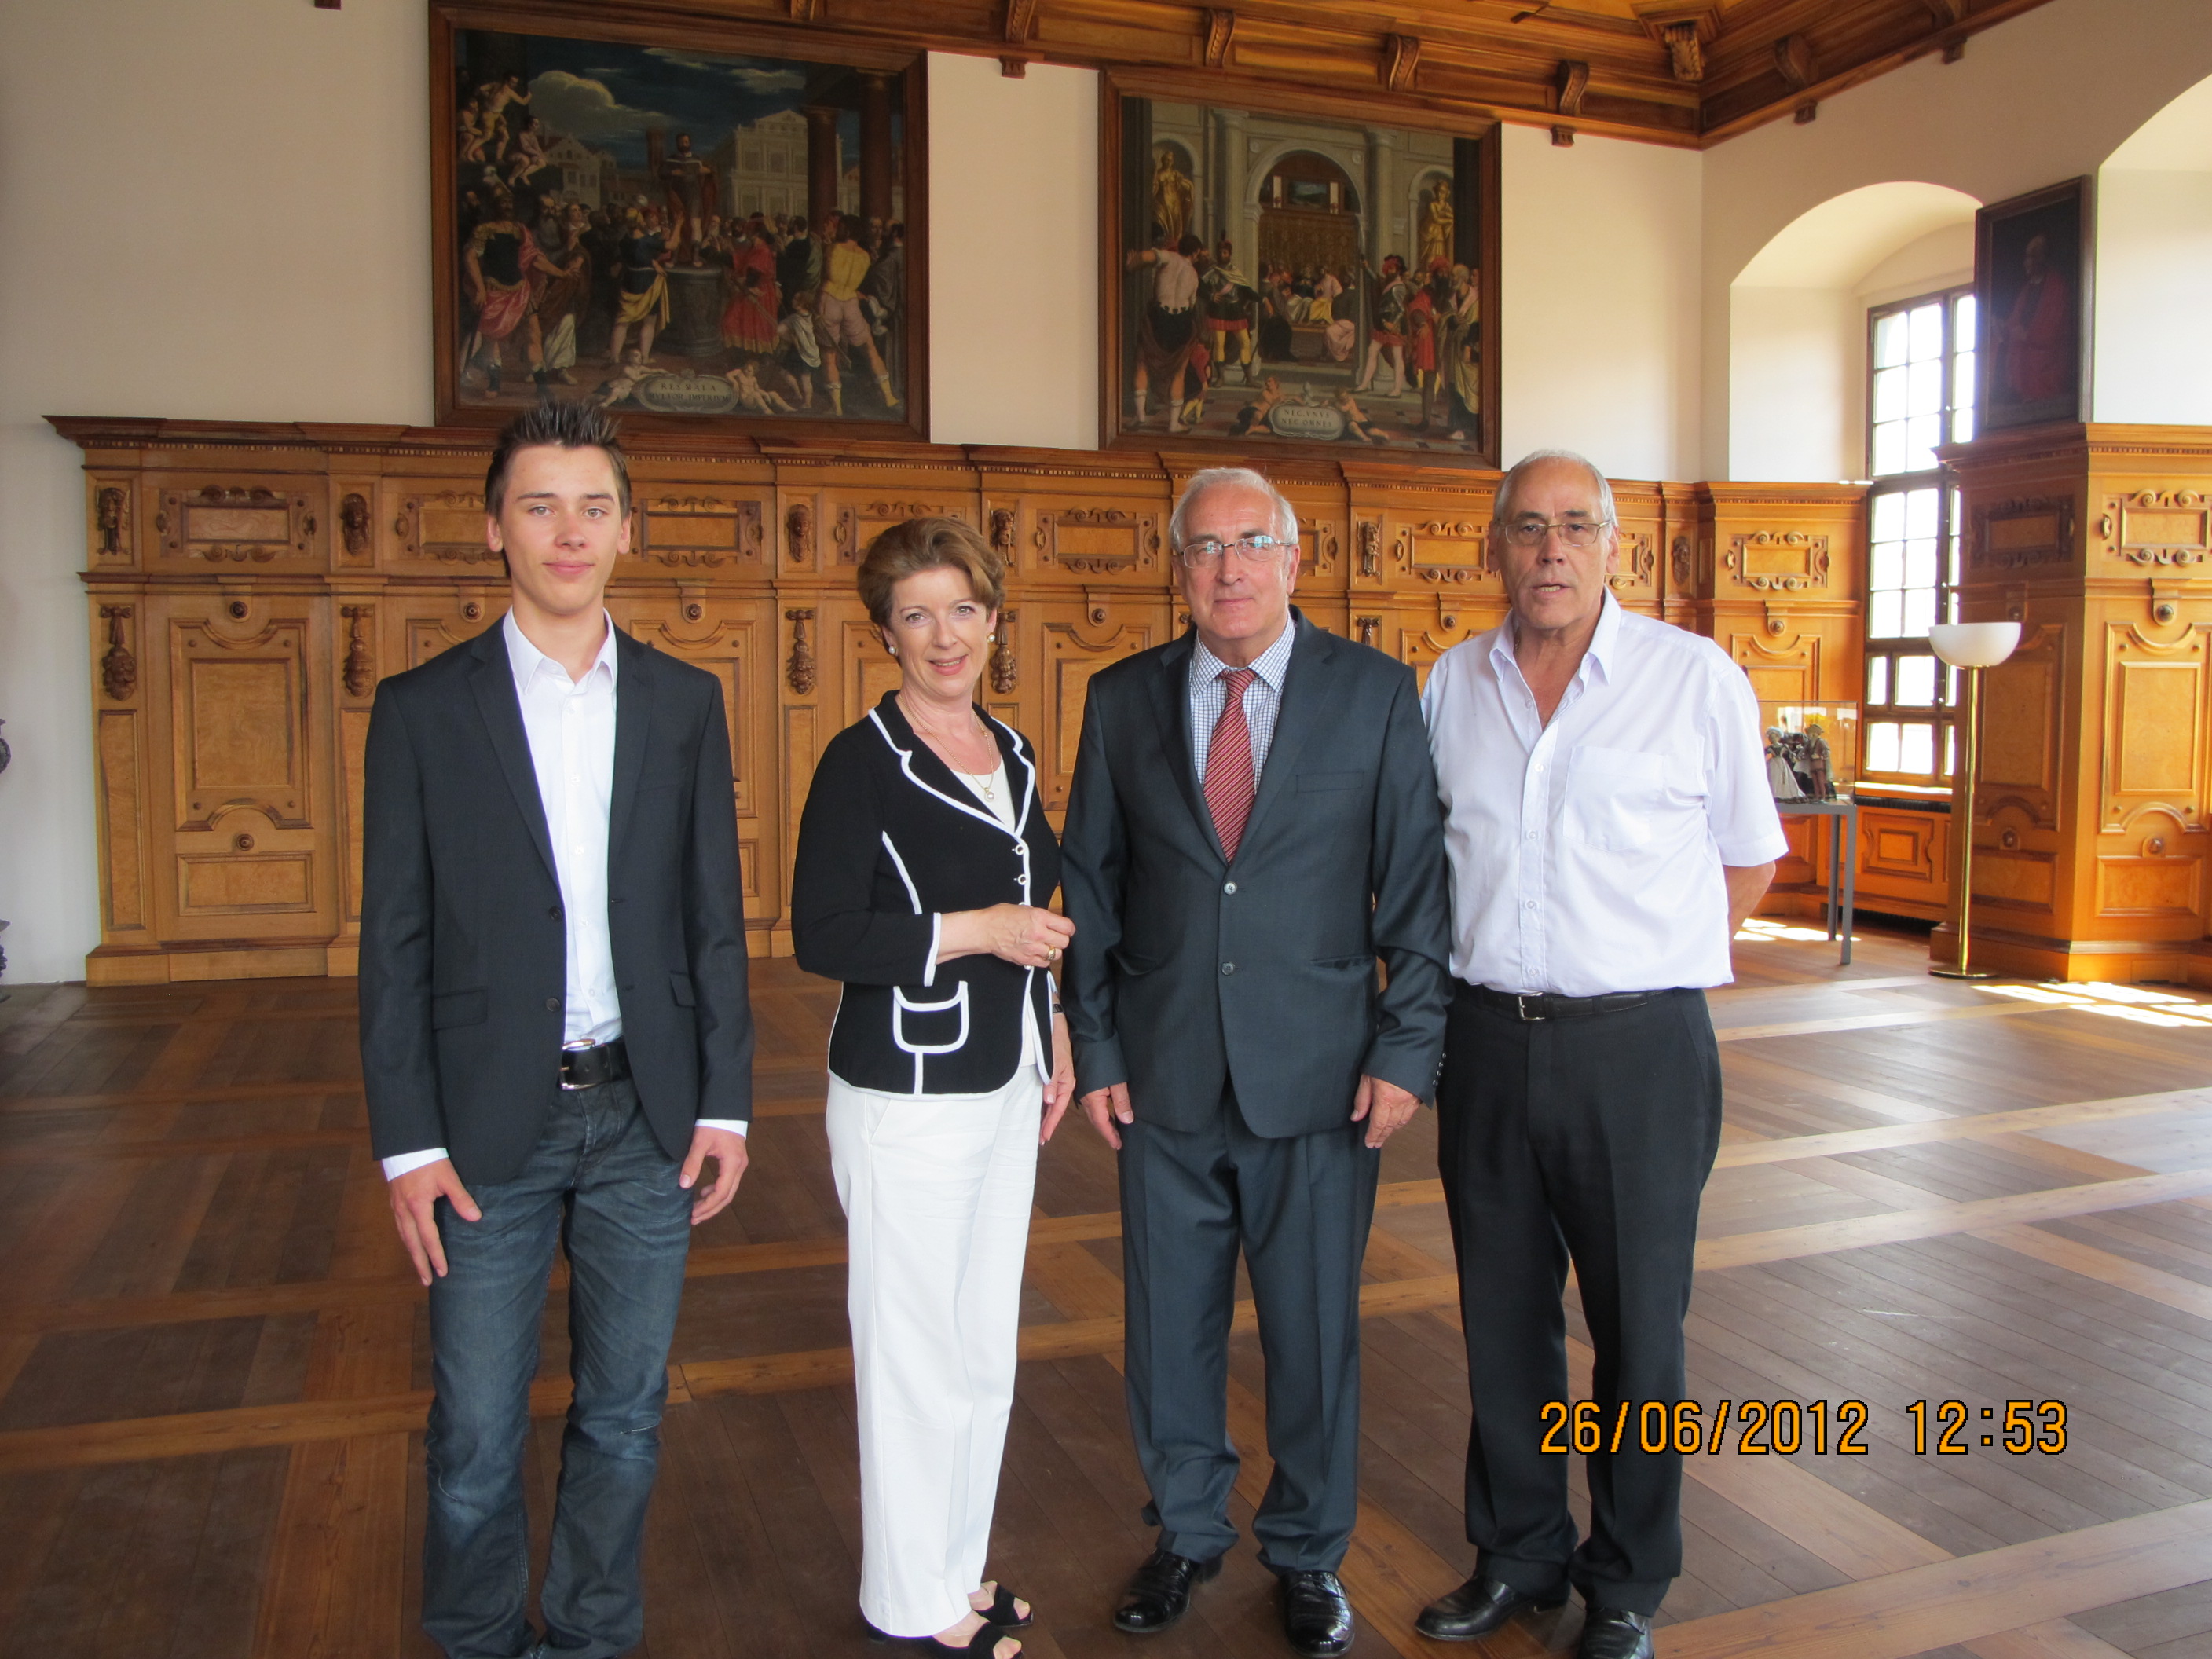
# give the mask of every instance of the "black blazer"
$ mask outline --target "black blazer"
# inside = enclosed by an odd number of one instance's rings
[[[1274,734],[1235,863],[1225,860],[1194,769],[1187,691],[1193,635],[1122,660],[1091,678],[1065,830],[1066,911],[1075,924],[1064,987],[1079,1093],[1126,1081],[1138,1119],[1182,1131],[1212,1122],[1227,1085],[1254,1132],[1277,1138],[1343,1126],[1362,1072],[1430,1098],[1442,1052],[1448,988],[1449,924],[1442,812],[1413,672],[1380,652],[1328,635],[1292,611],[1296,634]],[[1389,988],[1377,991],[1376,957],[1389,968]]]
[[[829,1050],[831,1073],[853,1086],[902,1095],[984,1093],[1005,1086],[1021,1061],[1024,1018],[1036,1022],[1042,1073],[1048,1081],[1051,1062],[1049,975],[980,953],[936,963],[940,915],[1006,902],[1047,906],[1060,882],[1060,851],[1038,796],[1030,746],[1017,732],[984,714],[1005,762],[1016,823],[1010,832],[909,727],[893,693],[828,744],[810,787],[796,852],[792,905],[794,955],[804,970],[845,982]]]
[[[556,1092],[565,1007],[566,939],[550,842],[502,631],[498,626],[379,686],[367,739],[360,994],[362,1051],[374,1151],[380,1158],[444,1145],[465,1183],[510,1180],[531,1155]],[[617,631],[616,738],[609,840],[608,905],[612,959],[635,1085],[656,1139],[672,1158],[685,1155],[696,1118],[749,1119],[752,1044],[730,750],[720,681]]]

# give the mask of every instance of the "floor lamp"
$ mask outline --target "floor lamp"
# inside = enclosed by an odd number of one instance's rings
[[[2018,644],[2021,624],[2016,622],[1968,623],[1957,623],[1930,625],[1927,635],[1935,654],[1945,664],[1961,672],[1965,683],[1965,812],[1957,831],[1963,838],[1960,870],[1959,946],[1956,967],[1931,967],[1933,975],[1958,979],[1984,979],[1990,976],[1971,969],[1969,959],[1969,926],[1974,809],[1978,777],[1979,682],[1982,671],[2006,661]]]

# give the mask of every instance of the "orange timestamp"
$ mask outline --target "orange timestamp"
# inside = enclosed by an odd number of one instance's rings
[[[1547,1401],[1540,1408],[1545,1453],[1617,1453],[1625,1449],[1711,1455],[1727,1449],[1741,1455],[1793,1455],[1803,1449],[1820,1455],[1865,1455],[1871,1412],[1865,1400],[1838,1400],[1721,1399],[1710,1413],[1698,1400],[1619,1401],[1609,1408],[1595,1400]],[[1941,1455],[1963,1455],[1974,1442],[2017,1455],[2063,1453],[2066,1448],[2066,1407],[2060,1401],[2008,1401],[1978,1410],[1978,1420],[1989,1424],[1989,1431],[1975,1436],[1976,1413],[1961,1401],[1923,1401],[1904,1407],[1913,1419],[1915,1455],[1928,1455],[1931,1422],[1937,1431],[1932,1449]]]

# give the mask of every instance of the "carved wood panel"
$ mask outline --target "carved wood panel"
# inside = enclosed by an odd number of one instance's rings
[[[2147,813],[2162,813],[2181,829],[2193,830],[2205,827],[2208,630],[2192,629],[2170,644],[2148,637],[2133,624],[2108,625],[2108,674],[2102,821],[2106,829],[2128,830]]]
[[[1029,602],[1039,618],[1042,637],[1042,706],[1037,729],[1029,733],[1039,747],[1048,809],[1063,813],[1079,744],[1089,681],[1100,669],[1161,642],[1169,636],[1170,607],[1165,599],[1147,603],[1132,599],[1119,605],[1109,618],[1097,619],[1096,608],[1079,600],[1041,599]]]
[[[315,621],[299,595],[224,599],[210,594],[165,597],[159,612],[167,645],[165,664],[170,721],[170,822],[149,824],[158,876],[152,887],[157,927],[167,939],[329,939],[337,933],[337,848],[325,805],[328,761],[316,758],[330,714]]]
[[[154,518],[155,556],[160,565],[228,571],[295,568],[321,563],[322,489],[319,482],[309,488],[275,482],[155,480],[157,505]]]

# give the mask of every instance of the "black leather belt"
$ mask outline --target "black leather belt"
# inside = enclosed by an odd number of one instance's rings
[[[1484,1006],[1501,1010],[1524,1022],[1589,1017],[1630,1009],[1670,994],[1662,990],[1620,993],[1584,997],[1574,997],[1549,994],[1507,993],[1484,987],[1465,987],[1466,992]]]
[[[597,1086],[630,1076],[625,1042],[620,1037],[605,1043],[593,1045],[564,1046],[561,1052],[561,1087],[572,1091]]]

